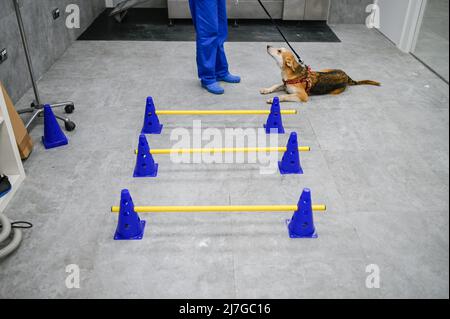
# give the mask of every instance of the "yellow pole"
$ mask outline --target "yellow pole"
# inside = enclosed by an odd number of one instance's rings
[[[265,147],[263,148],[208,148],[186,149],[151,149],[150,152],[153,156],[154,155],[181,154],[186,154],[186,153],[190,154],[197,153],[244,153],[267,152],[286,152],[288,147]],[[299,152],[310,152],[311,148],[307,146],[302,146],[298,148]],[[138,150],[135,150],[135,154],[137,154]]]
[[[135,213],[203,213],[226,212],[256,212],[260,213],[269,212],[275,213],[276,212],[292,212],[298,209],[297,205],[240,205],[236,206],[135,206]],[[323,212],[327,210],[326,205],[313,205],[313,211]],[[120,207],[115,206],[111,208],[111,212],[116,213],[120,213]]]
[[[157,110],[156,113],[158,115],[269,115],[271,110]],[[297,114],[297,110],[281,110],[281,115],[293,115]]]

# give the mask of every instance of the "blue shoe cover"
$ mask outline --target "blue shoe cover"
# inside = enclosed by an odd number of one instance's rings
[[[225,90],[216,82],[213,83],[208,85],[202,84],[203,87],[209,92],[213,94],[218,94],[216,95],[224,94]]]
[[[241,82],[241,78],[238,76],[230,74],[227,75],[223,77],[220,77],[216,80],[230,83],[239,83]]]

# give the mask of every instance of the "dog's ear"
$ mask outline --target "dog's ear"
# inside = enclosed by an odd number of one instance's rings
[[[285,63],[286,67],[290,68],[291,69],[295,72],[296,68],[296,63],[295,59],[291,56],[287,56],[285,59]]]

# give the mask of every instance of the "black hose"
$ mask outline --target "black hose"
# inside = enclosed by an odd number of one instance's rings
[[[6,216],[0,213],[0,246],[1,244],[0,253],[0,259],[4,258],[16,250],[20,246],[22,239],[22,231],[18,228],[22,226],[16,224],[14,229],[12,224]],[[5,242],[9,242],[5,245]]]

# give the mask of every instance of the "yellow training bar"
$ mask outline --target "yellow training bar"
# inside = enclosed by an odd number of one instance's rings
[[[137,205],[134,209],[136,213],[192,213],[196,212],[200,213],[229,212],[257,212],[261,213],[268,212],[293,212],[298,210],[298,205],[255,205],[251,206],[245,205],[240,205],[238,206],[144,206],[138,207]],[[323,212],[327,210],[326,205],[313,205],[312,207],[313,211]],[[116,213],[120,213],[120,207],[115,206],[111,208],[111,212]]]
[[[157,110],[155,115],[268,115],[271,113],[270,110]],[[294,115],[298,113],[297,110],[281,110],[279,114],[286,115]]]
[[[266,147],[264,148],[214,148],[180,149],[151,149],[150,152],[153,155],[182,154],[205,153],[245,153],[268,152],[286,152],[288,147]],[[303,146],[298,148],[299,152],[310,152],[311,148],[307,146]],[[138,150],[135,150],[135,154],[137,154]]]

